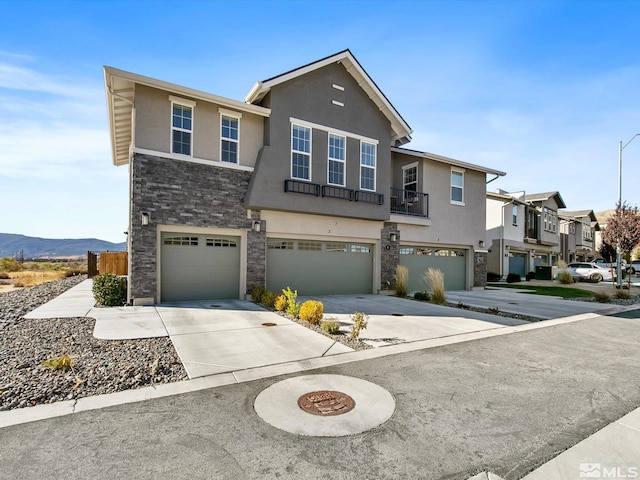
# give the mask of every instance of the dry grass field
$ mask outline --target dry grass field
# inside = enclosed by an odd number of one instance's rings
[[[67,276],[69,272],[86,273],[86,262],[78,261],[70,261],[66,262],[27,262],[20,265],[21,268],[17,269],[13,263],[9,264],[13,267],[10,271],[4,271],[0,267],[0,292],[12,291],[16,289],[32,287],[47,282],[59,280]],[[5,266],[9,266],[5,261]]]

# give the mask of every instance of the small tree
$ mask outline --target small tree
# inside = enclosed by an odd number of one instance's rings
[[[640,242],[640,213],[637,207],[631,207],[624,202],[622,205],[618,204],[614,213],[607,221],[607,226],[602,235],[603,242],[613,246],[619,247],[622,254],[631,252]],[[632,281],[629,277],[629,286]]]

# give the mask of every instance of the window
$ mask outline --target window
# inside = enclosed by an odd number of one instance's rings
[[[543,206],[543,222],[544,230],[549,232],[556,233],[557,231],[557,213],[553,210]]]
[[[291,174],[292,178],[304,180],[311,180],[311,129],[300,125],[292,124],[292,155],[291,160],[292,164],[291,169]]]
[[[328,136],[329,145],[328,146],[328,183],[332,185],[345,186],[345,147],[346,137],[336,135],[330,133]]]
[[[221,238],[207,238],[206,241],[206,246],[211,247],[230,247],[234,248],[237,247],[237,242],[233,240]]]
[[[168,237],[164,239],[164,245],[173,245],[194,246],[198,246],[198,237],[179,236],[177,237]]]
[[[190,106],[172,101],[172,153],[187,155],[192,155],[192,141],[193,119],[193,106]]]
[[[464,187],[464,172],[456,170],[451,170],[451,202],[454,203],[462,204],[464,201],[463,191]]]
[[[222,162],[238,163],[239,128],[239,120],[240,119],[225,115],[221,115],[221,153],[220,157]]]
[[[376,187],[376,145],[372,143],[361,141],[360,178],[360,188],[363,190],[375,191]]]
[[[276,239],[270,239],[268,242],[268,247],[269,249],[280,250],[293,250],[293,245],[294,247],[293,241],[289,241]]]
[[[415,192],[417,191],[417,174],[418,168],[416,163],[412,165],[403,167],[403,189]]]
[[[517,226],[518,209],[517,205],[513,205],[512,208],[512,222],[514,226]]]

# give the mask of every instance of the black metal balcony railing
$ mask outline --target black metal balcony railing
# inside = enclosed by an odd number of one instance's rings
[[[429,194],[407,190],[392,188],[391,191],[391,213],[396,214],[417,216],[429,218]]]

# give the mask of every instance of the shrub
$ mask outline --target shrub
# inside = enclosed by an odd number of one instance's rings
[[[287,308],[288,303],[287,298],[284,294],[279,294],[281,295],[277,295],[274,301],[274,307],[276,311],[280,312],[284,312]]]
[[[596,302],[603,303],[608,303],[611,301],[611,297],[607,294],[602,292],[598,292],[594,294],[594,299]]]
[[[72,368],[72,361],[70,355],[64,355],[59,357],[47,360],[42,362],[42,364],[54,370],[59,370],[66,371]]]
[[[561,270],[557,276],[558,281],[563,284],[571,284],[574,282],[573,277],[570,271],[568,270]]]
[[[127,288],[126,279],[113,274],[102,274],[94,277],[93,280],[92,292],[96,301],[99,306],[120,306],[125,305],[127,296]]]
[[[300,319],[307,321],[312,324],[316,324],[319,323],[323,315],[323,306],[322,302],[313,300],[308,300],[302,304],[299,311],[299,315]]]
[[[322,331],[326,333],[333,334],[338,334],[339,332],[340,324],[336,321],[322,321],[320,324]]]
[[[291,315],[297,317],[299,313],[300,309],[300,305],[297,301],[297,294],[298,296],[297,290],[293,291],[288,287],[282,290],[283,295],[285,296],[287,301],[286,312]]]
[[[418,291],[414,293],[414,298],[415,300],[426,301],[430,301],[431,297],[431,296],[428,292],[424,291]]]
[[[487,281],[490,282],[497,282],[500,280],[501,276],[500,274],[493,272],[487,272]]]
[[[10,277],[7,272],[0,272],[0,279],[7,280],[5,279],[10,279]]]
[[[350,338],[355,339],[360,335],[361,330],[366,329],[368,324],[368,316],[361,312],[354,312],[351,316],[351,318],[354,323],[351,328]]]
[[[521,278],[519,274],[515,273],[509,273],[507,276],[507,280],[506,278],[507,283],[513,283],[520,282],[521,280]]]
[[[87,270],[75,269],[71,269],[66,271],[65,270],[64,277],[66,278],[87,274]]]
[[[407,295],[408,283],[408,279],[409,275],[407,267],[402,265],[397,265],[396,270],[396,278],[395,276],[396,284],[396,295],[399,297],[406,297]]]
[[[278,296],[278,294],[272,291],[267,291],[262,295],[261,302],[266,308],[274,308],[275,301]]]
[[[438,269],[429,268],[423,276],[423,279],[431,289],[431,296],[430,300],[432,303],[441,304],[445,303],[446,300],[444,282],[444,275],[442,271]]]
[[[616,290],[615,297],[618,299],[629,299],[631,298],[631,294],[627,291],[621,289],[617,289],[619,290]]]
[[[253,288],[251,292],[252,300],[255,303],[261,303],[263,295],[266,293],[266,287],[262,285],[258,285]]]
[[[560,269],[566,268],[567,266],[567,262],[563,260],[557,260],[554,264],[554,266],[558,267]]]
[[[15,259],[11,257],[2,257],[0,260],[0,270],[6,272],[15,272],[20,271],[24,268],[21,263]]]
[[[531,271],[526,274],[526,281],[529,281],[535,279],[535,272]]]

